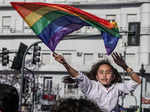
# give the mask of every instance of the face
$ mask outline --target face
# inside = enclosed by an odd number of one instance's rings
[[[99,67],[97,73],[96,78],[100,83],[106,86],[111,84],[111,82],[113,79],[112,69],[111,66],[107,65],[108,64],[104,64],[100,66]]]

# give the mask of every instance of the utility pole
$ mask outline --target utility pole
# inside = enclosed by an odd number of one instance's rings
[[[140,101],[140,112],[143,112],[142,104],[142,100],[143,94],[142,95],[143,89],[143,77],[145,73],[144,65],[142,63],[140,71],[141,77],[141,88]]]
[[[19,101],[19,111],[21,112],[22,103],[23,93],[23,85],[24,81],[23,83],[24,79],[24,73],[25,63],[25,59],[28,52],[32,47],[36,44],[42,43],[42,41],[38,41],[34,43],[29,46],[26,50],[23,57],[21,69],[21,75],[20,84],[20,88]]]

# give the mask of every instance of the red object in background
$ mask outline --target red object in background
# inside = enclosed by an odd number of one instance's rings
[[[43,99],[46,100],[47,100],[51,101],[56,99],[56,95],[51,95],[45,94],[44,96],[43,94]]]
[[[48,99],[49,96],[47,94],[43,95],[42,99],[43,98],[44,99]]]

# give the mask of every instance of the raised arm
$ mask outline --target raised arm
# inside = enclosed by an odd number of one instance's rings
[[[132,68],[129,67],[123,59],[120,53],[119,55],[117,52],[114,52],[112,55],[112,57],[113,59],[116,64],[124,69],[132,79],[132,80],[136,81],[139,85],[141,83],[141,79],[140,78],[132,69]]]
[[[90,90],[91,92],[92,85],[93,85],[91,80],[85,75],[82,73],[80,73],[72,67],[67,63],[63,56],[59,55],[60,54],[53,53],[53,56],[55,59],[57,61],[63,65],[64,65],[64,66],[67,70],[69,74],[73,77],[78,78],[78,82],[79,86],[80,87],[82,92],[87,95],[89,92]],[[78,76],[80,77],[77,77]]]
[[[56,61],[63,65],[64,65],[64,66],[68,72],[72,77],[77,77],[79,75],[77,70],[76,70],[67,63],[63,56],[60,55],[56,53],[53,53],[53,57],[54,57]]]

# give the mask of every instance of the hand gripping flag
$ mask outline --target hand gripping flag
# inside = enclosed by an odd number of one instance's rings
[[[22,17],[29,26],[42,41],[54,52],[57,45],[63,38],[65,36],[79,29],[84,26],[91,26],[95,27],[100,31],[102,32],[102,37],[104,40],[105,47],[108,55],[113,51],[117,44],[118,40],[120,36],[119,33],[118,28],[115,24],[91,14],[82,10],[68,5],[60,4],[53,4],[34,2],[11,2],[11,4]]]

